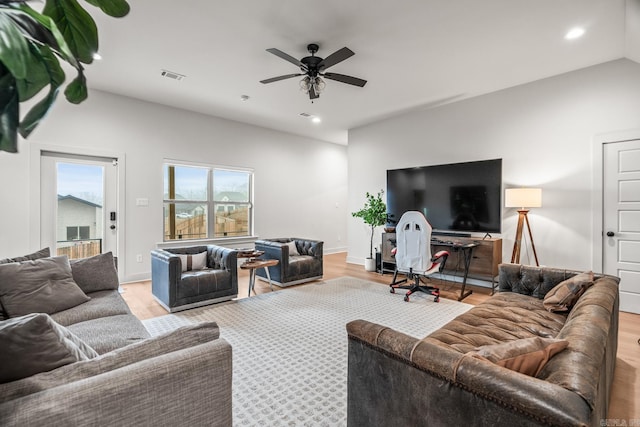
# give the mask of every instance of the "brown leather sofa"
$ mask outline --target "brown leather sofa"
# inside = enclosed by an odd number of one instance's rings
[[[348,359],[348,426],[357,426],[599,426],[606,418],[616,359],[619,305],[618,277],[595,275],[596,281],[580,298],[568,314],[547,312],[541,303],[547,292],[560,282],[579,273],[560,269],[502,264],[499,275],[499,293],[422,339],[412,337],[386,327],[362,320],[351,321],[347,326],[349,340]],[[464,355],[476,347],[530,337],[561,338],[569,341],[569,346],[550,360],[536,377],[527,376],[492,363]]]

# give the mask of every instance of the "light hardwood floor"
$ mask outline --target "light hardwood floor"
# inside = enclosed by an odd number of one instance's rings
[[[621,312],[620,317],[617,360],[608,418],[610,423],[602,425],[640,425],[640,346],[638,342],[640,338],[640,315]],[[123,284],[123,296],[134,314],[142,320],[168,314],[152,297],[150,280]],[[366,272],[361,265],[346,263],[346,253],[324,255],[324,280],[347,276],[355,277],[386,285],[391,281],[391,275]],[[474,293],[464,299],[465,303],[476,305],[490,297],[490,289],[476,286],[468,286]],[[442,298],[456,299],[460,291],[459,285],[446,282],[439,284]],[[248,271],[239,269],[239,298],[247,298],[249,279]],[[257,294],[271,292],[268,283],[257,280],[255,288]],[[286,292],[287,288],[274,287],[274,292]],[[404,303],[400,297],[398,302]]]

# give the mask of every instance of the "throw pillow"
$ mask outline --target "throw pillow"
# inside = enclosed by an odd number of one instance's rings
[[[4,264],[14,262],[20,262],[29,260],[33,260],[43,258],[50,257],[50,250],[48,247],[27,255],[11,258],[0,259],[0,264]]]
[[[70,260],[70,264],[73,278],[77,285],[86,293],[104,290],[117,290],[119,287],[119,281],[117,271],[115,265],[113,254],[110,252],[101,254],[92,257],[74,260]]]
[[[3,349],[0,353],[0,383],[10,382],[42,372],[50,371],[64,365],[97,357],[97,353],[71,332],[51,319],[47,314],[39,313],[35,313],[14,318],[0,322],[0,340],[3,344]]]
[[[295,241],[291,241],[287,243],[287,245],[289,248],[289,256],[299,256],[300,254],[298,251]]]
[[[568,312],[578,300],[581,295],[593,284],[594,277],[593,272],[589,271],[574,276],[560,283],[550,290],[545,296],[543,301],[543,305],[549,312]]]
[[[177,255],[180,257],[182,264],[182,272],[196,270],[201,270],[206,267],[207,255],[207,251],[200,253],[196,254],[182,255],[184,254]]]
[[[13,258],[0,259],[0,265],[14,262],[18,262],[48,257],[50,256],[50,250],[47,246],[47,248],[40,249],[40,250],[31,254]],[[6,312],[0,301],[0,320],[7,319],[9,317]]]
[[[0,300],[9,318],[32,313],[54,313],[74,307],[85,302],[89,299],[74,281],[69,262],[66,256],[61,256],[0,265]]]
[[[466,354],[476,358],[487,360],[503,367],[531,376],[536,376],[553,356],[565,349],[568,345],[568,341],[564,340],[548,338],[535,337],[516,340],[498,344],[482,346]]]

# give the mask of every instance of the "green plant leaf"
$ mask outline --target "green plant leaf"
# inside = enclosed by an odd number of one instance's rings
[[[18,94],[14,77],[9,72],[5,71],[0,79],[0,151],[5,151],[13,153],[17,153],[17,131],[19,119],[19,105]]]
[[[80,6],[76,0],[46,0],[45,6],[42,13],[45,15],[50,16],[63,35],[72,53],[80,62],[88,64],[92,63],[93,59],[93,54],[98,51],[98,39],[97,28],[95,22],[89,14]]]
[[[42,62],[47,72],[50,89],[47,95],[40,101],[30,109],[21,122],[18,129],[22,137],[27,138],[45,116],[56,99],[60,87],[64,81],[65,75],[56,57],[48,46],[41,46],[39,52]]]
[[[29,50],[28,44],[16,23],[8,16],[11,10],[0,9],[0,61],[9,71],[15,78],[24,78],[27,73],[27,65],[31,54]]]
[[[30,49],[31,53],[28,64],[29,72],[24,79],[16,79],[16,80],[20,103],[26,101],[34,96],[50,83],[50,76],[41,54],[38,49],[34,44],[30,44]]]
[[[86,0],[88,3],[100,8],[103,12],[110,16],[115,17],[123,17],[127,15],[130,11],[130,7],[128,3],[124,0]]]
[[[32,37],[44,45],[49,45],[63,60],[67,62],[75,68],[79,68],[79,64],[70,49],[64,37],[53,20],[48,16],[43,15],[34,10],[27,5],[20,5],[19,10],[30,17],[35,22],[33,27],[40,26],[42,33],[46,33],[48,30],[49,35],[44,35],[39,37],[35,34],[31,34]]]
[[[83,72],[79,72],[78,76],[67,86],[64,92],[67,100],[72,103],[77,104],[82,102],[87,99],[88,95],[86,83],[86,79]]]

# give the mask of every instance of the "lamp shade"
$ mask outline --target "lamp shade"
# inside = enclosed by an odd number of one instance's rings
[[[522,208],[541,207],[542,205],[541,195],[542,191],[541,188],[513,188],[505,190],[505,207],[515,207]]]

